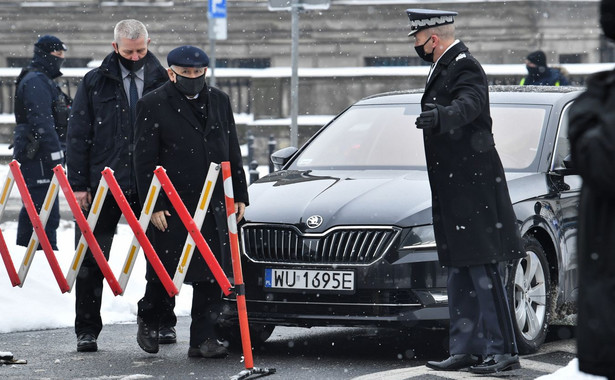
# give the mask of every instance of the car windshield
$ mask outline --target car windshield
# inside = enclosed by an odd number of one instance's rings
[[[425,160],[422,131],[415,127],[415,121],[420,111],[420,104],[397,104],[387,105],[355,105],[342,114],[325,128],[304,148],[293,162],[289,169],[305,170],[328,169],[332,170],[349,169],[363,170],[368,169],[388,169],[425,170]],[[543,106],[527,105],[491,104],[494,136],[498,152],[506,169],[516,171],[532,171],[536,166],[548,109]]]

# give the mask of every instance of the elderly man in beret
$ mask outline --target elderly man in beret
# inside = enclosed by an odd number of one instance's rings
[[[135,164],[139,197],[143,203],[149,189],[154,169],[158,166],[163,166],[189,212],[196,209],[210,162],[230,161],[237,219],[241,219],[248,201],[247,184],[232,110],[228,95],[216,88],[207,86],[205,79],[209,58],[203,50],[193,46],[181,46],[171,51],[167,56],[169,82],[139,100],[137,107]],[[219,358],[227,355],[226,348],[217,341],[214,329],[221,291],[201,254],[194,252],[185,281],[193,286],[193,295],[191,317],[189,357]],[[148,232],[152,243],[167,271],[174,274],[188,232],[162,191],[155,206]],[[166,300],[169,296],[152,269],[148,264],[146,292],[138,304],[138,326],[137,341],[142,349],[150,353],[157,353],[159,349],[158,342],[159,317],[171,303]],[[215,206],[208,210],[201,232],[218,260],[228,254],[228,236],[223,187],[220,178],[212,196],[211,204]]]

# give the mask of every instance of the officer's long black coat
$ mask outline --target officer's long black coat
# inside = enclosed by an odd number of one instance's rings
[[[576,99],[570,110],[569,136],[573,163],[583,180],[579,210],[579,219],[577,244],[579,281],[577,335],[579,367],[583,372],[615,378],[615,325],[612,320],[615,313],[615,169],[614,165],[615,159],[615,71],[597,73],[587,80],[587,91]]]
[[[230,162],[235,202],[248,203],[247,185],[233,114],[228,96],[218,89],[206,86],[199,96],[207,102],[207,119],[205,129],[201,125],[187,99],[177,90],[172,82],[167,83],[138,101],[137,109],[135,163],[139,196],[142,202],[147,194],[155,166],[162,166],[191,214],[194,214],[210,163]],[[150,224],[150,231],[154,246],[169,274],[173,277],[188,232],[182,224],[167,197],[162,192],[153,211],[169,210],[172,216],[167,218],[169,225],[168,232],[161,232]],[[228,258],[227,218],[224,203],[224,192],[220,173],[202,232],[220,262],[222,258]],[[200,281],[211,278],[201,254],[195,250],[186,278],[187,282]],[[224,253],[217,246],[220,240],[224,248]]]
[[[507,187],[503,168],[494,144],[489,107],[488,85],[485,73],[463,43],[459,42],[451,47],[440,59],[426,86],[422,101],[422,106],[428,103],[436,104],[439,114],[439,129],[424,131],[424,141],[428,172],[432,192],[433,220],[440,263],[449,266],[466,266],[505,261],[522,256],[519,234]]]

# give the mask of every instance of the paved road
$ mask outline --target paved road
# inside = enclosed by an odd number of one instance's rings
[[[135,340],[136,325],[132,323],[105,326],[99,338],[99,351],[95,353],[77,353],[72,328],[0,334],[0,351],[11,351],[16,358],[26,359],[29,363],[22,365],[0,366],[0,379],[181,379],[228,379],[245,369],[240,351],[234,351],[225,359],[191,359],[187,358],[189,317],[180,317],[178,324],[178,344],[161,346],[161,351],[155,355],[148,354],[140,350]],[[432,342],[421,339],[412,340],[393,332],[385,332],[368,329],[339,329],[323,328],[307,329],[278,327],[264,347],[254,350],[254,366],[261,368],[275,368],[277,372],[264,379],[337,379],[375,380],[428,379],[459,379],[473,377],[467,372],[437,372],[427,369],[424,365],[425,361],[440,358],[442,354]],[[552,372],[564,366],[574,357],[575,347],[572,338],[545,344],[539,353],[521,358],[523,369],[505,373],[496,377],[480,376],[480,380],[510,378],[528,380]]]

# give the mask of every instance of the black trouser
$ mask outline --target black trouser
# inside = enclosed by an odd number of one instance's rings
[[[102,322],[100,314],[104,277],[89,248],[85,256],[76,280],[76,307],[75,330],[77,336],[84,333],[90,333],[98,336],[102,328]],[[111,247],[118,223],[122,214],[113,196],[109,192],[100,212],[96,226],[93,233],[106,259],[108,260]],[[140,213],[140,205],[137,195],[134,193],[125,195],[130,206],[137,217]],[[164,321],[170,326],[175,326],[176,318],[173,312],[174,301],[169,307],[169,313],[164,316]],[[77,246],[81,233],[75,222],[75,244]]]
[[[197,347],[207,339],[216,338],[214,327],[215,323],[221,312],[220,302],[221,296],[221,289],[216,281],[205,281],[195,282],[191,283],[193,290],[191,314],[190,339],[190,347]],[[168,315],[170,302],[175,297],[170,297],[160,281],[158,279],[148,281],[144,296],[138,303],[138,315],[146,324],[155,326],[157,325],[162,326],[162,315]]]
[[[506,293],[503,283],[498,264],[486,264],[466,267],[449,267],[448,283],[447,287],[450,318],[450,331],[449,350],[451,355],[458,354],[472,354],[484,356],[494,354],[518,353],[514,334],[512,318],[508,304]]]

